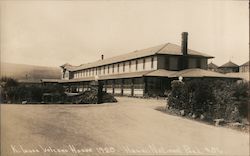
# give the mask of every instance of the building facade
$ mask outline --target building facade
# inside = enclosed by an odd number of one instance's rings
[[[218,66],[215,64],[211,62],[211,63],[208,64],[208,70],[212,71],[216,71],[217,73],[218,69]]]
[[[249,72],[249,61],[245,63],[240,66],[239,69],[240,72]]]
[[[104,91],[117,95],[134,96],[160,96],[164,94],[164,91],[170,88],[171,81],[181,76],[179,73],[185,74],[197,72],[198,68],[200,73],[204,74],[197,77],[207,76],[208,77],[223,77],[223,75],[217,75],[220,73],[215,73],[211,74],[211,71],[207,71],[207,60],[214,57],[187,48],[187,39],[188,35],[185,31],[182,35],[182,45],[180,46],[170,43],[168,43],[153,47],[136,51],[115,57],[104,59],[99,60],[95,62],[79,65],[81,66],[72,66],[68,64],[61,65],[62,78],[59,82],[66,87],[67,92],[81,92],[87,90],[89,90],[91,81],[97,80],[104,85]],[[195,77],[195,75],[189,75],[189,77]]]
[[[239,66],[231,61],[228,62],[224,64],[219,67],[218,68],[219,72],[224,73],[234,73],[239,72]]]

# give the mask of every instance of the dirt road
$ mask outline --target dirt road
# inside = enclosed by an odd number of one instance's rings
[[[248,134],[225,128],[217,127],[212,126],[178,117],[165,114],[154,109],[155,107],[165,105],[165,100],[149,100],[123,97],[118,99],[119,102],[115,104],[89,105],[1,105],[1,148],[2,156],[56,156],[107,155],[116,155],[120,154],[127,155],[207,155],[249,155],[249,136]]]

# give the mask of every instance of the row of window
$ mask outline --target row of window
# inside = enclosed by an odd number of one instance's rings
[[[79,71],[74,72],[73,77],[76,78],[86,77],[90,76],[101,75],[112,74],[117,73],[132,72],[144,70],[150,70],[155,68],[155,64],[157,63],[153,63],[156,61],[155,57],[151,56],[153,57],[148,57],[146,58],[133,60],[124,62],[101,66],[102,67],[97,67],[86,69]],[[140,66],[141,68],[138,67]]]

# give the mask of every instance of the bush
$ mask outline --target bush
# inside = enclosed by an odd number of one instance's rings
[[[2,103],[3,102],[11,101],[11,99],[15,98],[16,91],[15,88],[19,85],[17,81],[15,79],[8,77],[1,77],[0,80],[1,96],[0,98]]]
[[[196,114],[206,114],[206,119],[211,120],[218,118],[222,118],[228,121],[233,122],[240,121],[241,118],[247,118],[249,110],[248,104],[249,102],[248,94],[249,96],[249,87],[247,83],[237,83],[230,81],[224,80],[204,79],[206,80],[198,79],[194,79],[186,82],[186,83],[178,81],[173,81],[171,84],[172,90],[169,95],[168,101],[168,105],[172,108],[180,110],[184,109],[186,112],[190,112]]]
[[[0,79],[1,89],[1,98],[0,96],[1,102],[7,103],[6,102],[16,103],[20,103],[25,100],[25,101],[32,102],[41,102],[43,97],[43,93],[54,93],[60,95],[58,96],[63,96],[64,94],[64,89],[61,85],[57,84],[54,84],[45,86],[39,85],[41,84],[31,85],[23,84],[19,83],[14,79],[7,77],[3,77]]]
[[[213,99],[213,90],[212,88],[209,80],[194,80],[187,82],[187,86],[189,94],[189,98],[190,106],[191,110],[189,111],[195,112],[199,114],[201,114],[205,112],[208,112],[210,108],[211,110]]]
[[[250,110],[250,97],[249,99],[250,92],[250,88],[248,83],[244,82],[240,83],[238,83],[233,85],[232,87],[233,91],[233,95],[239,103],[238,102],[239,108],[238,106],[240,116],[244,118],[247,118],[249,114]]]
[[[172,91],[170,93],[168,97],[168,106],[171,108],[179,109],[180,110],[185,109],[189,109],[189,104],[188,100],[189,100],[187,87],[185,86],[187,85],[183,84],[185,83],[177,80],[175,80],[171,82]]]

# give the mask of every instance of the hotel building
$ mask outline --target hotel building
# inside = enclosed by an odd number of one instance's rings
[[[83,64],[79,66],[74,66],[67,64],[61,66],[62,75],[61,80],[57,81],[64,86],[68,92],[81,92],[87,90],[89,90],[91,81],[97,80],[104,85],[103,86],[104,91],[117,95],[134,96],[159,96],[163,95],[165,90],[170,89],[171,81],[180,77],[186,78],[203,77],[227,77],[223,74],[207,70],[207,60],[214,57],[197,51],[195,51],[187,48],[188,42],[188,32],[182,32],[182,42],[181,46],[174,44],[168,43],[145,49],[139,50],[115,57],[104,59],[103,54],[101,59],[95,62]]]

